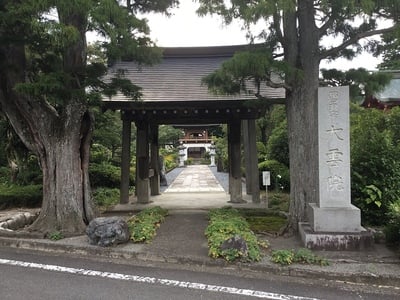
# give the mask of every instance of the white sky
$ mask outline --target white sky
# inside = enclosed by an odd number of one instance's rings
[[[151,38],[156,41],[157,45],[163,47],[176,47],[209,46],[247,44],[245,31],[242,31],[240,23],[236,22],[228,26],[223,25],[222,19],[217,16],[211,16],[201,17],[197,16],[196,11],[198,4],[194,3],[190,0],[183,0],[178,8],[171,11],[173,15],[169,17],[159,14],[149,14],[145,16],[148,20],[151,31]],[[344,59],[339,59],[331,63],[321,62],[321,68],[335,68],[344,70],[362,67],[373,71],[380,60],[368,54],[364,54],[351,61]]]

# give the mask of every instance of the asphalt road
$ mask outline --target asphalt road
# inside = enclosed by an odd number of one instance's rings
[[[282,277],[266,274],[261,275],[248,272],[239,272],[233,268],[218,268],[210,269],[199,267],[195,267],[191,270],[170,265],[158,264],[139,265],[132,261],[116,260],[107,260],[95,257],[87,258],[82,258],[70,256],[57,256],[50,253],[41,253],[4,248],[0,248],[0,299],[151,299],[265,299],[294,299],[298,300],[317,299],[400,299],[400,291],[389,288],[367,285],[346,284],[345,282],[333,282],[321,280],[304,280],[300,278]]]

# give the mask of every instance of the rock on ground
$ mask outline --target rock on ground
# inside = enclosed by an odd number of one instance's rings
[[[89,238],[89,243],[92,245],[96,245],[106,247],[122,243],[125,243],[129,241],[130,235],[128,225],[126,221],[121,217],[100,217],[96,218],[90,222],[86,230],[86,232]]]

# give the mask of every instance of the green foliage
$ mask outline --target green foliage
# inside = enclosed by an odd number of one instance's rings
[[[131,235],[131,240],[136,243],[144,242],[149,243],[153,239],[156,234],[157,229],[168,214],[167,210],[158,206],[151,208],[147,208],[131,218],[127,221]]]
[[[269,199],[268,200],[269,204],[269,208],[272,210],[284,212],[289,212],[289,207],[290,197],[289,193],[275,192],[273,192],[268,194]]]
[[[288,133],[287,122],[285,118],[278,126],[274,127],[268,140],[267,147],[267,154],[268,160],[275,160],[283,164],[289,168],[289,152]]]
[[[108,188],[100,187],[93,190],[93,198],[96,205],[103,209],[106,209],[111,206],[118,204],[120,199],[120,190],[116,188]]]
[[[365,95],[371,95],[382,90],[385,86],[389,83],[392,76],[387,73],[378,72],[372,73],[362,67],[357,69],[351,69],[346,71],[342,71],[335,69],[321,69],[321,73],[323,78],[321,84],[331,86],[350,86],[350,98],[358,102],[362,101]]]
[[[63,232],[57,231],[56,231],[49,233],[48,236],[49,239],[55,241],[63,239],[64,237],[62,233]]]
[[[159,128],[159,145],[163,146],[167,145],[171,145],[177,147],[179,144],[179,139],[183,137],[183,132],[182,130],[178,128],[174,128],[173,126],[169,125],[160,125]]]
[[[91,185],[95,187],[108,187],[115,188],[120,186],[120,181],[121,177],[120,168],[108,163],[102,163],[98,164],[93,162],[89,167],[89,173]]]
[[[284,249],[282,250],[276,250],[272,251],[271,256],[271,260],[276,263],[283,265],[289,265],[293,263],[310,264],[316,265],[325,266],[329,265],[329,262],[324,258],[314,255],[309,249],[301,248],[296,251]]]
[[[371,109],[355,110],[351,115],[351,164],[352,200],[355,205],[361,209],[363,223],[374,225],[383,225],[387,223],[389,208],[391,205],[399,200],[400,188],[398,182],[400,182],[400,161],[397,154],[399,150],[399,145],[398,140],[394,138],[398,133],[396,132],[398,125],[393,126],[393,119],[397,120],[398,110],[392,110],[396,118],[392,119],[392,112],[386,113],[379,110]]]
[[[89,166],[89,172],[90,180],[92,187],[100,187],[119,188],[121,181],[121,173],[120,168],[110,163],[105,162],[101,163],[91,163]],[[135,170],[133,166],[130,171],[130,185],[133,185],[135,181]]]
[[[389,223],[385,226],[384,230],[386,241],[388,244],[395,245],[400,245],[400,200],[390,205],[388,216],[389,221],[387,222]]]
[[[278,189],[284,191],[288,191],[290,187],[290,176],[288,167],[281,163],[275,160],[268,160],[258,164],[259,173],[260,179],[260,189],[266,189],[262,184],[262,171],[270,171],[271,183],[268,189]]]
[[[236,209],[229,207],[218,209],[214,209],[209,212],[209,224],[205,230],[205,234],[208,240],[209,252],[209,256],[213,258],[221,257],[228,261],[233,261],[239,259],[245,261],[258,261],[261,257],[259,243],[255,235],[250,229],[249,225]],[[247,253],[242,253],[235,249],[222,250],[221,245],[227,240],[236,236],[239,236],[246,241],[248,249]]]
[[[167,151],[164,149],[160,149],[160,155],[163,156],[164,165],[167,172],[173,169],[178,166],[177,159],[178,161],[178,154],[175,149],[172,151]]]
[[[0,209],[3,209],[13,207],[40,207],[42,200],[42,185],[29,185],[25,186],[15,185],[0,184]]]

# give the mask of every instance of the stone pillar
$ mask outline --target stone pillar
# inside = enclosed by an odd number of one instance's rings
[[[230,190],[230,202],[235,203],[240,203],[244,202],[242,198],[242,192],[241,169],[241,121],[234,120],[228,123],[228,134],[229,154]]]
[[[149,125],[147,121],[137,121],[136,124],[137,129],[136,152],[136,191],[137,199],[138,203],[149,203],[150,201],[149,171]]]
[[[130,167],[131,153],[130,149],[131,141],[131,119],[127,118],[124,112],[122,111],[121,116],[123,124],[122,133],[122,143],[121,166],[121,174],[120,197],[120,204],[127,204],[129,201],[129,190],[130,184],[129,180],[130,176]]]
[[[252,195],[252,203],[259,203],[260,201],[259,173],[258,166],[258,156],[256,140],[256,126],[254,118],[249,120],[242,120],[243,132],[243,142],[245,159],[246,181],[246,193]]]
[[[349,87],[318,88],[318,121],[319,161],[319,203],[310,203],[308,209],[309,223],[299,223],[300,233],[305,244],[308,248],[345,250],[362,248],[372,243],[371,237],[361,225],[361,217],[360,210],[351,204],[350,186],[350,169],[349,106]]]
[[[160,195],[160,174],[161,170],[159,154],[158,133],[158,125],[156,124],[151,124],[150,127],[150,164],[152,171],[151,177],[150,175],[150,185],[151,195]]]

